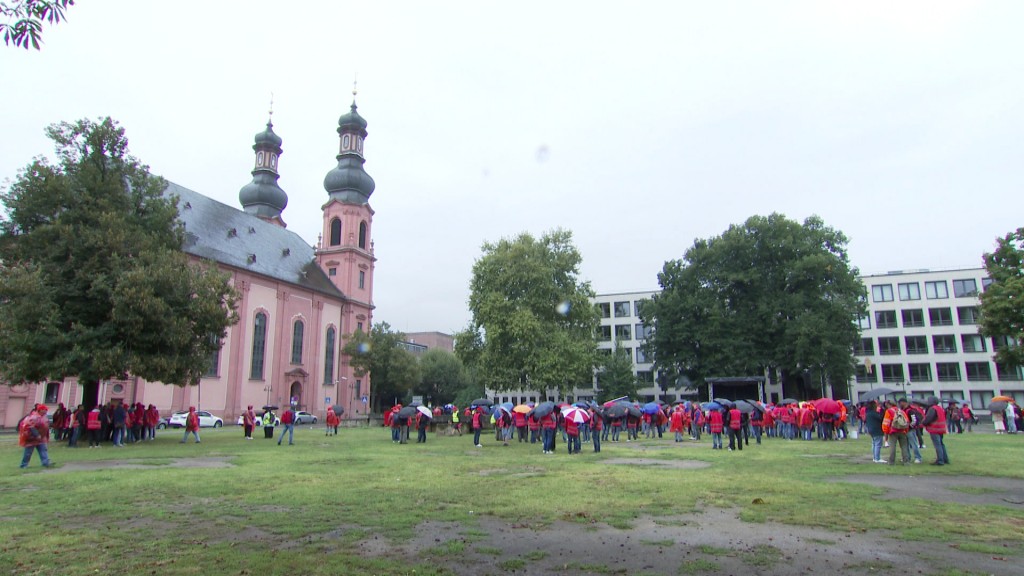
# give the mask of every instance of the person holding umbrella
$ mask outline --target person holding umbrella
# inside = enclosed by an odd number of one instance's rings
[[[416,417],[416,426],[418,433],[417,443],[426,443],[427,439],[426,432],[428,426],[431,419],[430,410],[423,407],[418,407]]]
[[[884,464],[888,462],[881,458],[881,450],[883,446],[884,435],[882,427],[883,421],[883,417],[875,400],[871,400],[864,408],[864,425],[866,432],[870,435],[872,442],[872,450],[873,462]]]
[[[336,436],[338,432],[338,427],[340,423],[340,419],[335,411],[333,406],[329,406],[327,411],[326,418],[326,429],[325,436],[334,435]]]
[[[277,408],[276,406],[270,406],[268,405],[263,407],[264,412],[262,416],[262,426],[264,427],[265,439],[274,439],[275,416],[273,410]]]

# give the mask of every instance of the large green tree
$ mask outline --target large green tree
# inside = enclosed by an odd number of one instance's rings
[[[461,361],[454,353],[447,350],[434,348],[426,350],[419,358],[421,381],[414,389],[415,393],[422,396],[433,405],[442,405],[452,402],[466,382],[465,370]]]
[[[844,385],[854,373],[853,347],[860,335],[854,320],[865,311],[865,291],[856,269],[849,266],[845,236],[812,216],[801,224],[778,214],[751,217],[742,225],[733,225],[720,236],[696,241],[680,260],[667,261],[658,279],[663,290],[640,309],[642,319],[652,330],[647,346],[658,367],[669,374],[682,374],[699,384],[705,377],[759,375],[775,369],[791,373],[814,370],[836,385]]]
[[[38,50],[40,46],[41,31],[43,23],[56,24],[66,19],[66,9],[75,4],[75,0],[12,0],[10,1],[0,1],[0,17],[6,20],[0,23],[0,28],[5,44],[28,49],[30,46]]]
[[[995,360],[1003,366],[1011,368],[1024,366],[1024,297],[1024,226],[997,240],[997,247],[995,251],[984,255],[985,268],[993,282],[981,295],[981,314],[979,322],[982,333],[990,337],[1010,339],[996,351]]]
[[[573,244],[571,231],[555,230],[544,234],[538,239],[527,233],[482,246],[483,255],[474,264],[470,290],[469,306],[472,314],[469,339],[478,343],[475,364],[477,381],[489,389],[504,390],[523,388],[540,391],[553,390],[565,393],[579,386],[589,386],[596,357],[595,332],[598,320],[596,312],[590,301],[594,294],[589,284],[578,279],[581,256]]]
[[[414,387],[421,381],[419,364],[415,356],[401,345],[407,337],[401,332],[393,331],[387,322],[374,323],[370,333],[358,331],[348,336],[342,351],[348,357],[356,376],[371,375],[371,405],[374,411],[380,411],[382,406],[390,406],[393,402],[405,400]]]
[[[131,374],[179,386],[196,383],[209,366],[210,359],[229,326],[238,320],[234,309],[237,297],[226,276],[212,267],[192,263],[182,249],[185,231],[177,217],[176,199],[165,197],[165,181],[149,174],[147,167],[129,155],[124,130],[109,118],[94,122],[86,120],[49,126],[47,134],[54,141],[59,160],[55,165],[40,157],[25,168],[11,185],[0,191],[4,211],[0,231],[0,377],[9,384],[75,376],[86,382]]]
[[[626,397],[632,398],[636,396],[639,383],[637,378],[633,371],[634,366],[631,355],[628,349],[616,346],[605,358],[597,375],[598,387],[596,398],[598,402],[606,402],[615,398]]]

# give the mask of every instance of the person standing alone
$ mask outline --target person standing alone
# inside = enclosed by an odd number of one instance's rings
[[[198,433],[199,425],[199,419],[194,406],[190,406],[185,421],[185,432],[183,438],[179,443],[185,443],[190,432],[192,433],[195,439],[195,443],[200,443],[200,438]]]
[[[23,455],[20,468],[27,468],[33,452],[37,451],[43,467],[50,467],[52,463],[48,455],[48,444],[50,432],[46,416],[47,408],[46,404],[36,404],[34,408],[19,424],[19,445],[24,448]]]
[[[256,418],[255,412],[252,405],[249,405],[243,415],[244,439],[251,440],[253,439],[252,434]]]
[[[291,407],[287,407],[281,417],[281,423],[284,428],[276,444],[281,445],[286,433],[289,439],[289,445],[293,445],[293,435],[295,414]]]

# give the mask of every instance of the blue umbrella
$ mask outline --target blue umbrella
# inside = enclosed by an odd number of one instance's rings
[[[642,406],[642,411],[647,414],[655,414],[660,411],[661,407],[657,402],[650,402]]]
[[[717,402],[711,401],[713,402],[709,402],[701,404],[701,407],[706,410],[718,410],[722,409],[722,405]]]

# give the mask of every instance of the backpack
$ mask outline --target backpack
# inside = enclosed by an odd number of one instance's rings
[[[891,422],[891,428],[895,430],[905,430],[909,429],[909,421],[905,412],[897,408]]]

